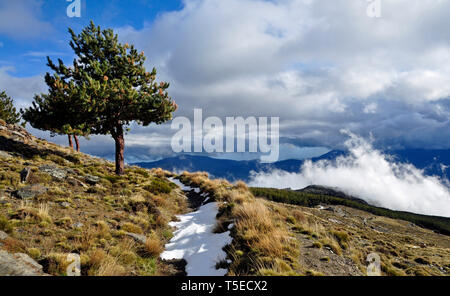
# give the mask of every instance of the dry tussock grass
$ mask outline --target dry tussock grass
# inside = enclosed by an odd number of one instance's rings
[[[102,261],[95,275],[98,276],[122,276],[126,275],[126,271],[124,267],[120,264],[118,258],[116,257],[107,256],[105,260]]]
[[[150,172],[158,177],[162,178],[163,177],[169,177],[173,176],[173,173],[170,172],[162,169],[163,168],[153,168],[155,169],[151,169]]]
[[[104,250],[98,249],[89,252],[89,265],[90,267],[88,271],[88,275],[95,276],[122,276],[126,274],[126,269],[119,263],[119,259],[120,255],[118,256],[113,256],[109,253],[106,253]]]
[[[145,252],[151,257],[157,257],[161,254],[164,249],[160,239],[155,236],[150,236],[152,237],[147,238],[145,245]]]
[[[52,219],[49,213],[49,208],[48,204],[39,204],[36,208],[32,202],[24,201],[22,201],[18,209],[18,214],[19,212],[23,219],[34,219],[40,222],[45,221],[51,224],[52,220]]]

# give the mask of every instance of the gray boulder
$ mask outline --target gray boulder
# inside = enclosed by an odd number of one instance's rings
[[[42,194],[46,193],[48,189],[45,187],[39,184],[36,184],[32,185],[26,186],[20,189],[15,192],[16,197],[17,197],[21,199],[31,199]]]
[[[0,250],[0,276],[42,276],[46,274],[43,271],[43,267],[26,254],[21,253],[11,254],[5,251]]]
[[[91,185],[93,185],[97,184],[100,180],[101,179],[97,176],[90,175],[86,175],[85,178],[85,182],[86,182]]]
[[[48,174],[57,179],[61,180],[66,178],[67,174],[66,170],[60,168],[54,165],[43,165],[39,167],[39,170]]]

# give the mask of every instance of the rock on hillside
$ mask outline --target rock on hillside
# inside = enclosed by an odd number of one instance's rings
[[[30,257],[27,254],[19,253],[12,254],[0,249],[0,275],[5,276],[41,276],[46,274],[43,271],[43,267]],[[6,240],[9,239],[9,235],[2,231],[0,231],[0,248]]]
[[[0,250],[0,275],[5,276],[42,276],[46,274],[43,271],[43,267],[31,258],[26,254],[20,253],[11,254],[5,251]]]

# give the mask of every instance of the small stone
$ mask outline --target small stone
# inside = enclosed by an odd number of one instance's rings
[[[62,206],[64,208],[68,208],[72,205],[70,203],[66,202],[62,202],[58,204],[60,204],[60,206]]]
[[[85,178],[85,180],[88,184],[93,185],[97,184],[100,180],[101,179],[97,176],[90,175],[86,175]]]
[[[145,235],[132,233],[128,232],[125,234],[131,237],[136,241],[140,243],[145,244],[147,240],[147,237]]]
[[[9,237],[8,234],[4,233],[6,232],[0,231],[0,240],[4,240],[8,238]]]
[[[72,177],[68,177],[67,180],[68,183],[73,186],[77,186],[87,188],[88,186],[82,182],[77,179]]]
[[[72,225],[72,229],[73,228],[77,229],[75,228],[81,228],[85,225],[83,223],[79,222],[75,223]]]
[[[29,179],[31,175],[31,168],[27,167],[23,169],[20,173],[21,182],[24,183],[28,182]]]
[[[26,186],[20,189],[15,192],[15,196],[21,199],[31,199],[42,194],[46,193],[48,189],[45,187],[39,184],[36,184],[32,185]]]
[[[9,159],[13,157],[8,153],[3,151],[0,151],[0,157],[2,158]]]

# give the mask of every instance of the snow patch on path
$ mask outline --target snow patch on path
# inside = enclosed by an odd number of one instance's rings
[[[221,249],[226,245],[231,243],[232,239],[228,232],[217,234],[212,232],[216,223],[216,217],[219,205],[215,202],[201,206],[197,211],[183,215],[177,216],[180,220],[179,222],[170,222],[169,225],[178,229],[174,232],[174,236],[165,247],[165,251],[161,254],[161,258],[166,260],[175,259],[184,259],[187,261],[186,272],[188,276],[223,276],[227,273],[227,269],[215,269],[216,263],[226,258],[226,253]]]
[[[197,193],[200,193],[200,188],[195,187],[191,187],[184,184],[179,180],[172,177],[167,179],[169,179],[169,180],[181,188],[181,190],[185,191],[189,191],[194,190],[196,194]]]

